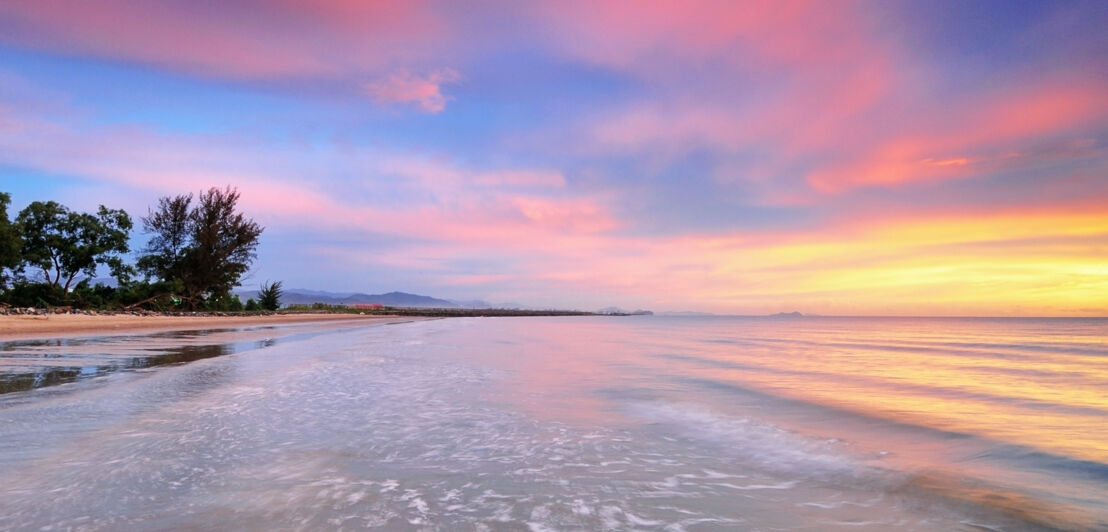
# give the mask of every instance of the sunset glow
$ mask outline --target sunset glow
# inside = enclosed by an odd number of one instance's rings
[[[266,228],[249,286],[280,278],[286,287],[370,293],[398,290],[452,299],[591,310],[604,307],[748,314],[786,311],[838,315],[1106,316],[1108,307],[1108,4],[1101,2],[544,2],[504,3],[319,1],[221,2],[44,1],[0,3],[0,192],[11,192],[14,213],[32,201],[51,199],[84,211],[103,204],[142,216],[158,197],[232,184],[242,192],[242,208]]]

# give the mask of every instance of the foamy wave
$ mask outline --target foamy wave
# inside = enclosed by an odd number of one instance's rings
[[[723,446],[733,456],[766,472],[786,474],[790,478],[827,480],[845,477],[854,478],[862,475],[871,476],[878,473],[876,469],[869,467],[860,459],[851,456],[839,440],[815,439],[785,430],[770,423],[746,417],[730,417],[719,414],[698,405],[660,401],[647,401],[632,404],[629,408],[632,415],[649,421],[673,426],[685,437],[711,442]]]

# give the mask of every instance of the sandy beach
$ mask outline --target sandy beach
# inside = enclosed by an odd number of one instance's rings
[[[52,338],[79,335],[89,335],[142,332],[178,331],[259,325],[322,322],[373,322],[397,319],[389,316],[365,316],[346,314],[305,314],[292,314],[245,316],[153,316],[56,314],[50,315],[10,315],[0,316],[0,339]]]

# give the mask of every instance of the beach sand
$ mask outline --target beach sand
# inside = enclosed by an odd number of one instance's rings
[[[364,316],[348,314],[304,314],[261,315],[255,316],[160,316],[63,314],[41,315],[0,315],[0,339],[19,339],[52,338],[81,335],[94,335],[139,332],[179,331],[264,325],[325,322],[331,323],[344,322],[372,324],[371,323],[396,321],[396,316]]]

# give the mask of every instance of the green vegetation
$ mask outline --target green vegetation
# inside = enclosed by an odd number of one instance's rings
[[[257,296],[244,302],[232,292],[255,259],[262,227],[236,210],[240,194],[230,187],[224,189],[212,188],[195,197],[191,194],[160,198],[142,222],[149,239],[133,266],[125,261],[133,222],[127,212],[100,206],[95,214],[75,212],[54,201],[34,202],[18,213],[14,221],[9,221],[10,194],[0,192],[0,306],[76,309],[235,312],[263,312],[279,310],[283,293],[282,281],[263,283]],[[339,313],[447,317],[476,316],[543,316],[587,315],[592,313],[568,311],[540,311],[497,309],[408,308],[383,307],[359,308],[320,304],[288,306],[290,310]],[[116,287],[90,283],[101,266],[107,268],[116,281]]]
[[[280,299],[283,294],[282,283],[279,281],[274,283],[266,283],[262,285],[258,294],[259,298],[258,305],[262,308],[266,310],[274,311],[280,308]]]
[[[79,273],[94,277],[98,265],[108,265],[114,277],[123,285],[129,280],[133,269],[122,261],[122,255],[129,252],[128,237],[133,224],[128,214],[121,210],[111,210],[101,205],[96,215],[74,212],[55,202],[41,202],[35,201],[20,212],[15,221],[16,230],[21,237],[21,247],[22,267],[30,267],[40,270],[44,279],[53,289],[68,292]]]
[[[184,303],[191,309],[232,297],[230,293],[256,257],[255,252],[263,227],[235,210],[240,193],[229,187],[224,190],[213,188],[201,193],[194,207],[192,194],[160,198],[157,210],[143,218],[144,229],[152,236],[143,256],[138,259],[138,267],[148,277],[167,282],[179,282]]]
[[[9,194],[0,192],[0,290],[7,286],[8,278],[6,272],[17,268],[21,261],[20,253],[21,243],[20,235],[8,218],[7,208],[11,199]]]
[[[245,304],[232,292],[255,259],[262,227],[236,210],[240,194],[230,187],[203,191],[195,200],[191,194],[162,198],[142,222],[151,239],[134,265],[126,263],[133,221],[125,211],[100,206],[96,213],[79,213],[53,201],[35,201],[19,212],[14,221],[9,219],[10,194],[0,192],[0,306],[35,307],[63,307],[116,310],[141,308],[152,310],[260,311],[278,309],[281,292],[281,282],[264,284],[262,301],[250,300]],[[116,281],[116,286],[90,285],[90,279],[104,266]],[[139,271],[144,279],[134,279]]]

